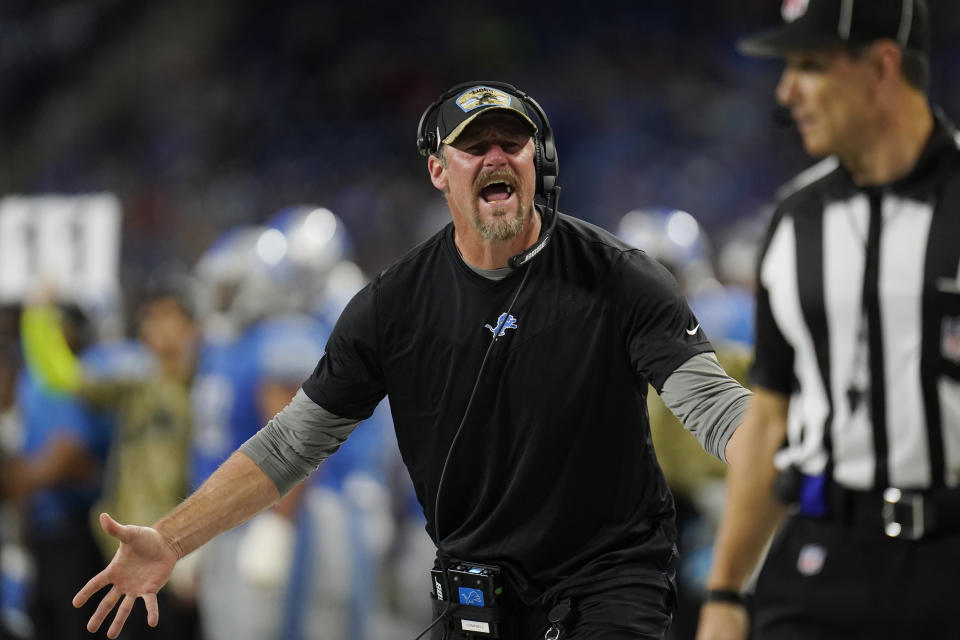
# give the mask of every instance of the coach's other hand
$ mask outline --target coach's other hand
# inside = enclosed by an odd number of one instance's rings
[[[169,578],[179,556],[175,548],[155,529],[149,527],[119,524],[104,512],[99,515],[99,523],[105,532],[120,541],[120,547],[106,568],[87,582],[85,586],[76,594],[72,602],[74,607],[82,607],[92,595],[107,585],[112,585],[87,623],[87,630],[92,633],[97,631],[114,606],[120,601],[120,605],[107,634],[108,638],[117,638],[137,598],[143,598],[147,612],[147,623],[154,628],[160,620],[156,594]]]

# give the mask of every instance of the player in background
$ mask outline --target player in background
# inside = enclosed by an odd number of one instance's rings
[[[356,435],[341,445],[336,460],[322,466],[308,481],[296,523],[294,555],[280,637],[296,640],[328,639],[359,640],[394,637],[398,622],[382,600],[385,555],[393,540],[394,524],[390,515],[390,491],[385,470],[395,446],[390,415],[384,402]],[[272,316],[259,324],[256,331],[260,381],[258,392],[263,425],[288,403],[322,356],[328,333],[351,297],[366,284],[366,277],[355,263],[349,261],[353,244],[340,219],[324,207],[301,205],[282,209],[268,220],[268,227],[282,232],[285,242],[284,262],[290,282],[303,301],[294,306],[308,312]]]
[[[195,480],[200,483],[235,448],[284,407],[321,356],[330,329],[325,310],[338,313],[343,301],[364,283],[358,269],[343,261],[351,246],[339,219],[322,207],[300,206],[281,210],[265,226],[232,229],[199,261],[198,274],[217,304],[210,315],[194,395],[199,427],[195,444]],[[365,638],[373,618],[379,548],[386,549],[386,542],[376,542],[374,532],[390,537],[390,528],[370,525],[378,513],[386,513],[387,500],[378,447],[388,431],[380,427],[344,447],[341,461],[301,486],[272,509],[205,549],[199,561],[199,582],[205,629],[210,638]]]
[[[713,246],[702,225],[689,212],[669,207],[648,207],[627,212],[618,224],[617,235],[626,242],[641,249],[666,267],[676,278],[704,332],[714,346],[717,359],[729,375],[744,385],[752,348],[753,300],[749,292],[719,281],[714,266]],[[667,637],[676,640],[692,639],[696,631],[698,612],[706,592],[706,580],[715,536],[723,505],[726,465],[707,453],[667,407],[652,386],[648,391],[648,408],[653,441],[658,460],[676,501],[680,557],[677,580],[678,610]]]

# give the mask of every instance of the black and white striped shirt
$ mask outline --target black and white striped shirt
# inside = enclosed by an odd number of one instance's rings
[[[910,174],[884,187],[859,188],[832,157],[797,176],[779,202],[758,263],[757,343],[752,382],[758,386],[789,395],[788,445],[777,457],[778,468],[796,464],[806,474],[825,474],[840,484],[853,489],[924,488],[960,485],[960,136],[939,117],[931,138]]]

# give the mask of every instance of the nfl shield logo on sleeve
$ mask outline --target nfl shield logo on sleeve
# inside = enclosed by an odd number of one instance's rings
[[[941,345],[941,353],[944,358],[956,363],[960,364],[960,317],[945,317],[942,322]]]
[[[812,576],[820,573],[824,565],[827,554],[827,550],[822,546],[818,544],[806,544],[801,549],[797,561],[797,569],[800,574],[806,576]]]

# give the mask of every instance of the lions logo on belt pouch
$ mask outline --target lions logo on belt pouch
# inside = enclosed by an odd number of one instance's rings
[[[456,103],[464,112],[468,112],[481,106],[492,104],[506,107],[510,107],[512,99],[510,95],[500,90],[488,87],[475,87],[458,97]]]

